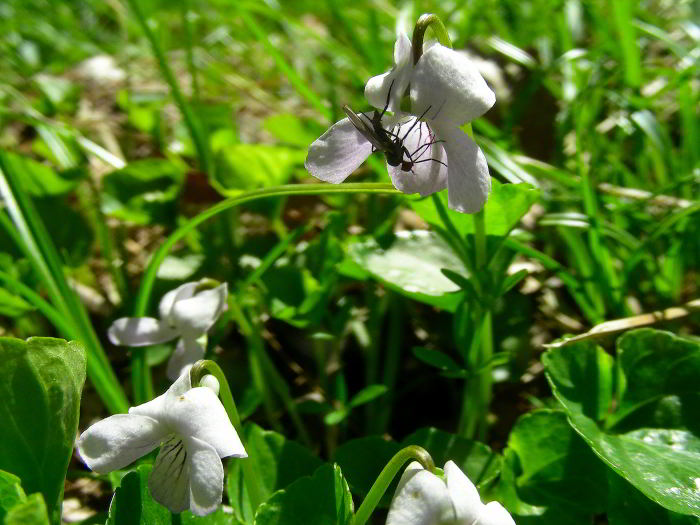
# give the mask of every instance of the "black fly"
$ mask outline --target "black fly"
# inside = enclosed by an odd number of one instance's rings
[[[444,162],[437,159],[414,160],[414,156],[421,150],[424,150],[434,144],[443,141],[431,141],[418,147],[412,154],[404,145],[404,141],[429,110],[430,105],[402,137],[392,131],[385,129],[380,121],[388,109],[393,80],[387,97],[386,104],[381,112],[375,110],[371,119],[362,113],[363,118],[352,110],[348,105],[344,105],[343,109],[353,125],[373,146],[373,151],[380,151],[384,153],[388,164],[395,167],[400,165],[402,171],[407,172],[412,171],[413,165],[421,162],[434,161],[446,166]],[[429,132],[429,139],[433,138],[433,134]],[[410,160],[404,160],[405,156]],[[422,151],[418,156],[423,155]]]

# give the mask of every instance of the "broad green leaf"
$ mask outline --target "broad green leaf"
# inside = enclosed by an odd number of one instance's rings
[[[103,179],[102,206],[103,213],[137,224],[148,224],[156,222],[172,222],[175,216],[175,201],[184,182],[185,175],[183,166],[170,160],[160,159],[146,159],[132,162],[124,168],[110,173]]]
[[[175,519],[168,509],[152,499],[148,486],[148,480],[151,470],[151,464],[142,464],[124,476],[114,494],[110,507],[106,525],[168,525],[191,524],[214,525],[235,525],[239,523],[233,514],[228,513],[221,507],[214,512],[204,517],[195,516],[189,510],[182,513]]]
[[[599,427],[586,409],[591,389],[603,387],[601,383],[591,387],[595,374],[578,374],[582,360],[576,356],[576,350],[587,357],[589,365],[596,360],[597,351],[584,344],[550,350],[543,360],[553,393],[566,409],[572,426],[607,465],[653,501],[674,512],[700,516],[700,494],[697,483],[700,466],[700,454],[697,448],[697,384],[700,379],[700,344],[649,328],[628,332],[618,340],[618,391],[615,409],[605,419],[605,426]],[[668,430],[682,430],[687,432],[674,434]]]
[[[310,451],[301,445],[286,438],[277,432],[264,430],[253,423],[247,423],[244,430],[246,448],[249,454],[249,458],[244,460],[230,460],[228,468],[227,491],[230,503],[234,510],[234,514],[238,519],[247,523],[252,523],[254,514],[243,477],[242,461],[254,461],[253,471],[259,474],[259,484],[265,500],[276,491],[286,487],[299,478],[312,475],[317,468],[322,464],[321,460]]]
[[[80,266],[91,254],[94,241],[94,233],[83,216],[65,203],[62,197],[37,199],[33,202],[53,242],[66,264],[73,267]]]
[[[346,481],[338,465],[325,464],[318,468],[312,477],[304,477],[294,482],[285,489],[278,491],[265,503],[259,507],[255,517],[255,525],[350,525],[353,515],[353,501]]]
[[[502,184],[492,178],[492,189],[484,208],[486,233],[493,236],[506,236],[511,229],[515,227],[522,217],[539,197],[539,190],[526,183],[514,184]],[[448,213],[450,219],[461,235],[474,234],[474,221],[472,216],[449,210],[447,200],[447,192],[441,192],[437,194]],[[431,198],[410,201],[414,211],[430,224],[444,228],[442,221]]]
[[[227,196],[237,194],[241,191],[284,184],[289,181],[295,167],[303,165],[306,154],[305,150],[293,149],[277,146],[258,144],[237,144],[225,146],[217,153],[215,173],[211,180],[212,186],[220,193]]]
[[[451,311],[455,310],[462,297],[459,287],[442,273],[441,269],[446,268],[460,274],[465,275],[464,265],[444,241],[433,232],[420,230],[409,232],[398,232],[394,241],[387,249],[382,249],[372,238],[350,245],[348,249],[350,257],[378,281],[395,291],[410,298]]]
[[[310,143],[314,141],[324,130],[317,125],[307,125],[295,114],[279,114],[268,117],[264,120],[262,125],[264,129],[274,136],[277,140],[286,145],[295,146],[306,149]]]
[[[86,355],[83,346],[76,342],[68,342],[58,339],[34,337],[25,342],[17,339],[0,337],[0,420],[4,429],[0,433],[0,468],[19,476],[26,493],[41,492],[51,515],[56,513],[77,430],[80,399],[86,372]]]
[[[597,421],[603,419],[606,415],[612,399],[613,387],[613,371],[614,359],[593,343],[581,343],[581,344],[564,347],[558,352],[549,352],[542,357],[543,362],[552,375],[557,377],[559,390],[565,395],[566,405],[569,410],[580,412]]]
[[[0,471],[0,523],[4,523],[4,517],[7,512],[16,505],[26,500],[26,496],[21,486],[21,480],[16,476],[8,472]]]
[[[637,525],[641,524],[658,525],[697,525],[700,520],[690,516],[674,513],[656,504],[633,486],[613,471],[608,471],[609,502],[607,512],[608,525]]]
[[[37,197],[53,196],[63,194],[71,190],[77,185],[79,178],[85,172],[78,170],[68,170],[59,175],[50,167],[27,157],[8,152],[3,152],[3,161],[6,165],[8,169],[13,169],[22,175],[22,180],[23,188],[30,194]]]
[[[4,521],[4,525],[49,525],[49,518],[46,505],[40,493],[30,494],[25,500],[20,502],[9,510],[5,516]]]
[[[562,506],[578,514],[593,515],[604,511],[607,497],[607,468],[591,451],[587,444],[571,429],[564,412],[549,410],[537,410],[520,417],[509,436],[508,447],[517,454],[520,468],[516,478],[517,491],[520,498],[530,504],[537,506]]]

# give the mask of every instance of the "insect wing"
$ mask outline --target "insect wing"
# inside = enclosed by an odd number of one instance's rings
[[[387,145],[379,138],[374,129],[362,120],[360,116],[353,111],[349,106],[345,105],[343,108],[350,121],[357,130],[359,132],[373,145],[376,150],[380,151],[384,151],[387,149]]]

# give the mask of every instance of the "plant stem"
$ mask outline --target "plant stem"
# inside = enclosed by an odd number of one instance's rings
[[[435,466],[431,456],[425,449],[415,445],[411,445],[399,451],[387,464],[381,472],[360,506],[352,522],[352,525],[364,525],[367,521],[401,467],[409,460],[417,460],[427,470],[431,472],[435,472]]]

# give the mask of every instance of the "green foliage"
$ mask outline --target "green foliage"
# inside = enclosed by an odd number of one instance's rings
[[[0,418],[4,423],[4,430],[0,435],[0,468],[19,476],[25,491],[30,494],[41,492],[51,515],[58,513],[65,475],[77,430],[80,399],[86,371],[86,357],[84,348],[79,343],[47,338],[31,338],[27,342],[4,337],[0,341],[0,360],[4,364],[0,370]]]
[[[325,464],[318,468],[312,477],[304,477],[294,482],[285,489],[278,491],[265,503],[258,510],[255,516],[255,525],[324,525],[329,524],[350,525],[353,514],[353,501],[347,484],[338,465]]]
[[[697,427],[697,378],[700,373],[700,344],[664,332],[642,329],[623,335],[617,342],[617,387],[614,392],[610,379],[611,361],[601,357],[601,350],[585,344],[551,350],[543,358],[549,380],[555,395],[565,408],[572,426],[607,465],[653,501],[674,512],[692,515],[700,515],[700,500],[697,496],[696,476],[700,469]],[[599,425],[594,416],[603,416]],[[611,403],[614,394],[615,406]]]
[[[148,159],[133,162],[122,169],[114,171],[106,176],[103,181],[102,210],[105,214],[112,215],[125,221],[137,224],[149,224],[157,222],[172,222],[175,208],[175,202],[184,182],[184,171],[181,164],[169,160],[159,159]]]
[[[246,447],[249,457],[242,460],[231,460],[228,467],[227,490],[228,496],[235,515],[239,520],[245,523],[252,523],[254,515],[248,492],[243,479],[244,472],[241,461],[250,461],[254,463],[252,467],[253,471],[261,475],[256,481],[261,489],[262,495],[265,500],[278,490],[284,489],[301,477],[312,475],[321,464],[321,460],[306,448],[276,432],[264,430],[253,423],[248,423],[244,428],[244,432]]]

